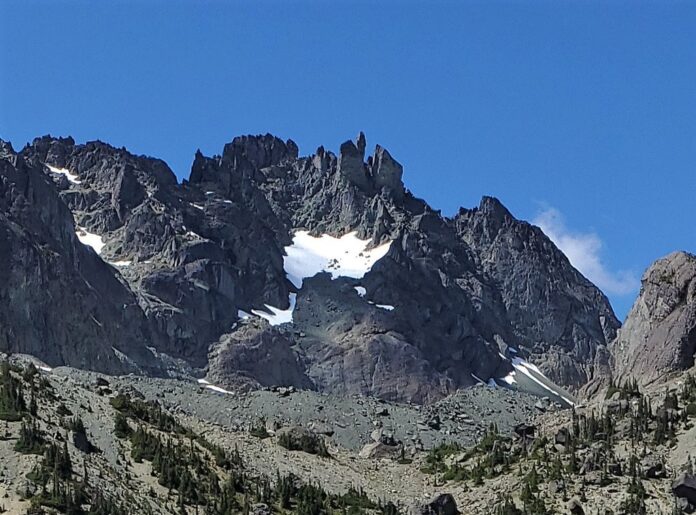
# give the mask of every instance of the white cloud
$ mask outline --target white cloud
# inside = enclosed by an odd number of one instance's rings
[[[626,270],[612,271],[608,269],[601,259],[602,242],[599,236],[593,232],[584,233],[573,231],[567,227],[561,213],[556,208],[546,208],[532,220],[533,224],[539,226],[543,231],[569,259],[572,265],[603,291],[608,294],[621,295],[631,294],[638,290],[640,284],[638,279],[634,273]]]

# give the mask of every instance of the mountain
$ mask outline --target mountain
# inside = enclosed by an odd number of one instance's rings
[[[189,179],[179,183],[164,161],[131,153],[97,141],[78,145],[70,138],[39,137],[18,153],[4,143],[0,166],[4,267],[0,294],[3,298],[0,350],[32,353],[51,365],[65,364],[112,373],[134,370],[153,375],[185,370],[206,376],[217,384],[250,386],[292,385],[324,392],[371,395],[390,400],[429,402],[481,381],[520,385],[525,382],[542,394],[556,395],[553,383],[573,391],[608,374],[609,356],[606,349],[620,326],[605,296],[581,275],[540,229],[515,218],[496,198],[483,197],[480,206],[446,217],[404,188],[402,166],[380,145],[365,159],[366,141],[363,135],[342,144],[337,155],[321,147],[312,155],[299,158],[297,144],[270,135],[237,137],[213,158],[196,152]]]
[[[634,376],[643,386],[663,379],[670,374],[694,367],[694,355],[696,351],[696,256],[685,252],[676,252],[654,262],[642,276],[641,291],[616,339],[610,346],[616,379],[618,383]]]

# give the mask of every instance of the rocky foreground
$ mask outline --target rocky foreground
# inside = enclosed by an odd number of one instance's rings
[[[510,390],[476,387],[456,394],[428,408],[358,397],[337,397],[289,388],[221,393],[218,388],[195,381],[106,376],[72,369],[38,370],[23,359],[1,373],[0,399],[1,441],[0,505],[10,513],[310,513],[463,513],[467,514],[576,513],[690,513],[695,497],[690,457],[696,452],[696,383],[688,375],[668,385],[671,394],[661,388],[645,396],[634,383],[611,388],[592,404],[571,410]]]

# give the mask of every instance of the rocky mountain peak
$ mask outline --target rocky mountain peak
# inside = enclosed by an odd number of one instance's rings
[[[640,293],[610,349],[614,360],[615,375],[619,381],[631,376],[644,384],[663,378],[667,374],[694,366],[694,355],[696,351],[696,256],[685,252],[674,252],[652,264],[642,277]]]
[[[402,180],[403,168],[396,160],[394,160],[387,150],[379,145],[377,145],[374,154],[370,159],[371,171],[376,188],[380,190],[384,188],[389,192],[397,199],[401,199],[405,191]]]
[[[54,206],[61,216],[41,215],[42,231],[31,230],[32,218],[11,221],[25,226],[31,246],[35,234],[63,234],[55,251],[67,258],[61,266],[77,266],[72,256],[81,256],[98,269],[92,281],[118,293],[114,302],[101,299],[101,311],[94,317],[112,333],[119,322],[139,329],[128,334],[127,343],[114,348],[139,359],[152,349],[206,372],[220,382],[245,380],[262,385],[297,381],[323,392],[368,394],[395,400],[427,402],[480,381],[501,381],[512,373],[512,351],[533,362],[552,382],[576,388],[597,376],[596,359],[619,325],[605,297],[575,269],[540,229],[516,219],[496,198],[484,197],[479,206],[449,219],[406,191],[402,181],[403,167],[379,144],[365,163],[365,134],[342,144],[337,156],[320,146],[312,157],[299,157],[295,143],[269,135],[237,137],[213,158],[196,151],[189,180],[179,184],[164,161],[131,153],[100,142],[77,144],[69,138],[40,138],[21,152],[45,191],[28,200],[17,194],[12,201],[44,214],[41,204]],[[35,348],[56,363],[75,361],[73,351],[56,358],[47,347],[62,349],[63,341],[39,340],[28,334],[22,348]],[[299,282],[287,259],[303,255],[297,267],[321,263]],[[3,173],[18,192],[16,167],[10,164]],[[283,375],[280,365],[293,355],[294,373]],[[268,377],[259,377],[265,370],[252,361],[267,354]],[[26,269],[15,263],[11,273],[18,285]],[[277,341],[294,351],[273,355]],[[270,321],[246,329],[248,317]],[[57,318],[58,334],[68,333]],[[77,267],[65,277],[80,276]],[[347,271],[336,272],[347,259]]]
[[[17,155],[11,143],[0,139],[0,158],[8,158],[12,156]]]
[[[298,146],[291,140],[284,141],[277,137],[270,134],[254,136],[250,135],[235,137],[231,143],[226,144],[223,150],[222,159],[231,163],[233,169],[245,172],[252,168],[256,170],[276,165],[289,160],[296,159],[298,155]]]

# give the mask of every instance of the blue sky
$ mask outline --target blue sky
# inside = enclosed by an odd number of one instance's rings
[[[499,197],[517,217],[541,223],[584,273],[604,288],[621,318],[632,304],[643,270],[655,259],[677,249],[696,250],[696,2],[543,2],[341,2],[297,1],[213,2],[172,0],[125,2],[3,0],[0,8],[0,137],[20,146],[39,134],[71,135],[79,141],[98,139],[165,159],[180,177],[187,176],[196,148],[213,155],[237,134],[270,132],[296,141],[304,155],[323,145],[333,150],[363,129],[370,146],[380,142],[405,166],[405,185],[448,215],[460,206],[471,207],[485,194]]]

